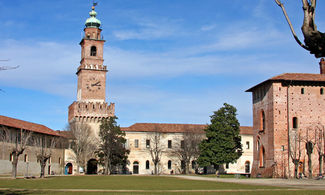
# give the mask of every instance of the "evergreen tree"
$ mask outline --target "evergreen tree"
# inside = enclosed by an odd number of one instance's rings
[[[211,117],[211,124],[205,129],[206,133],[206,139],[203,140],[199,146],[200,150],[200,155],[198,159],[199,166],[207,166],[212,165],[216,168],[223,164],[228,163],[233,163],[241,156],[242,152],[240,132],[240,125],[236,117],[236,108],[224,102],[224,106],[214,113]]]
[[[119,126],[117,125],[116,121],[117,117],[115,116],[108,119],[106,119],[102,120],[102,122],[100,126],[100,130],[99,134],[100,142],[99,149],[97,153],[100,159],[101,164],[103,164],[105,169],[104,175],[105,174],[111,174],[114,168],[118,169],[118,167],[122,167],[125,168],[127,163],[127,157],[129,153],[129,149],[128,151],[125,146],[126,141],[125,137],[125,133],[121,131]]]

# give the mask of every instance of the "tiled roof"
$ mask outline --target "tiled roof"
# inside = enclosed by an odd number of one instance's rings
[[[0,125],[6,126],[9,127],[26,130],[39,133],[51,135],[60,136],[57,132],[43,125],[38,124],[25,121],[17,119],[4,116],[0,115]]]
[[[250,126],[240,126],[240,134],[245,135],[253,135],[253,128]]]
[[[56,131],[58,135],[69,139],[74,139],[74,137],[71,132],[72,131],[58,131],[60,130]]]
[[[189,131],[193,131],[199,133],[205,133],[204,130],[207,126],[208,125],[198,124],[178,124],[158,123],[136,123],[128,127],[121,127],[122,132],[123,131],[130,132],[154,132],[156,131],[164,133],[183,133]],[[241,134],[247,134],[251,135],[253,134],[252,127],[242,126],[240,128]]]
[[[264,84],[268,82],[277,81],[296,81],[315,82],[324,82],[325,84],[325,74],[319,74],[301,73],[285,73],[273,77],[258,84],[251,88],[247,90],[246,91],[246,92],[250,92],[255,88],[260,85]]]

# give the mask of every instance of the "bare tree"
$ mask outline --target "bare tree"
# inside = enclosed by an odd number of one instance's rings
[[[294,164],[294,177],[297,178],[298,178],[298,171],[299,163],[301,158],[302,152],[302,146],[301,148],[302,139],[301,132],[298,130],[291,130],[289,134],[290,148],[290,155],[291,159]]]
[[[98,141],[94,136],[91,131],[91,127],[87,124],[78,122],[73,122],[69,124],[67,129],[70,131],[73,138],[71,145],[71,149],[72,149],[75,155],[75,159],[77,164],[77,172],[79,175],[80,171],[80,167],[82,167],[84,171],[86,168],[86,164],[88,159],[95,155],[96,148],[97,148],[96,144]]]
[[[196,161],[200,154],[199,145],[203,139],[204,138],[204,134],[200,133],[199,132],[194,130],[189,129],[184,132],[181,140],[177,138],[177,143],[175,148],[174,146],[173,154],[178,157],[179,160],[184,163],[184,166],[182,172],[186,174],[190,174],[190,162],[192,161]]]
[[[325,131],[324,126],[319,123],[315,127],[316,135],[315,139],[316,143],[315,142],[315,147],[318,153],[319,167],[319,177],[322,177],[323,169],[323,163],[324,155],[325,155],[324,151],[325,143],[324,145]]]
[[[15,178],[17,177],[17,168],[19,156],[24,153],[24,152],[28,146],[29,145],[27,145],[32,134],[32,132],[21,129],[18,130],[14,129],[9,130],[8,128],[2,126],[0,139],[3,143],[3,145],[7,143],[9,146],[9,150],[11,158],[12,164],[12,177]]]
[[[321,32],[318,31],[317,28],[315,21],[316,5],[317,0],[302,0],[304,16],[303,24],[301,28],[304,36],[304,40],[305,44],[302,43],[297,36],[294,30],[291,22],[288,16],[284,6],[281,0],[275,0],[276,4],[281,7],[284,14],[288,23],[292,33],[297,43],[302,47],[307,50],[312,54],[314,54],[316,58],[323,57],[325,57],[325,34]]]
[[[304,144],[305,142],[305,147],[308,159],[308,169],[309,177],[311,180],[312,176],[312,154],[316,144],[317,131],[318,131],[317,125],[313,124],[306,128],[306,133],[303,138]]]
[[[33,144],[35,147],[35,153],[38,161],[39,161],[41,169],[40,178],[44,178],[45,174],[45,169],[47,161],[50,159],[53,154],[54,149],[55,149],[59,142],[59,138],[54,137],[50,136],[37,134],[38,135],[33,136]]]
[[[161,159],[163,153],[165,148],[162,142],[162,133],[160,132],[158,127],[156,126],[154,131],[148,138],[150,141],[149,149],[152,160],[154,164],[154,174],[157,175],[159,174],[159,166]]]

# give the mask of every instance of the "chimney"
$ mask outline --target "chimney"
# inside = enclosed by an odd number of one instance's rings
[[[323,58],[322,57],[319,64],[320,66],[320,74],[325,74],[325,59]]]

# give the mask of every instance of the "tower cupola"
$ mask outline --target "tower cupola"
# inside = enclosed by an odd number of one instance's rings
[[[97,14],[97,12],[95,10],[95,6],[92,6],[92,10],[93,11],[89,12],[90,17],[86,20],[85,24],[86,28],[99,28],[101,24],[100,20],[99,20],[96,18]]]

